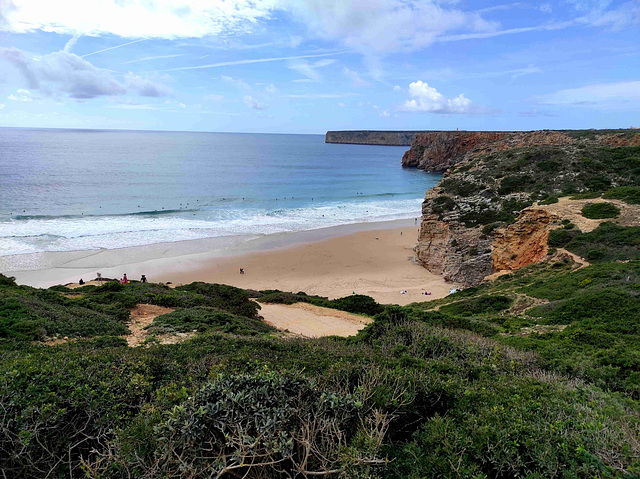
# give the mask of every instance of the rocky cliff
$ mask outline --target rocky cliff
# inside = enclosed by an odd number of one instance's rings
[[[560,216],[536,205],[540,203],[554,203],[558,196],[603,192],[613,187],[635,185],[640,177],[640,132],[636,130],[588,131],[493,132],[461,132],[418,134],[402,163],[433,171],[441,170],[449,165],[441,182],[426,194],[422,210],[422,222],[415,251],[418,261],[432,272],[442,274],[445,279],[469,285],[479,284],[487,275],[500,270],[514,270],[546,258],[548,232],[559,225]]]
[[[418,131],[375,131],[360,130],[356,131],[328,131],[325,136],[325,143],[353,144],[374,145],[405,146],[412,145],[412,139]]]
[[[428,171],[441,172],[454,165],[464,161],[470,157],[517,148],[547,146],[565,146],[585,144],[606,144],[610,146],[628,146],[631,138],[639,139],[640,135],[635,135],[635,130],[575,130],[553,131],[544,130],[527,132],[493,132],[455,131],[426,132],[416,133],[411,144],[411,148],[405,153],[402,159],[402,165],[408,167],[415,167]]]

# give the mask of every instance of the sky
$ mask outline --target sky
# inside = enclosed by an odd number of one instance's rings
[[[278,133],[323,133],[329,130],[364,129],[397,130],[517,130],[640,127],[640,1],[560,0],[545,2],[417,0],[0,0],[0,126]]]

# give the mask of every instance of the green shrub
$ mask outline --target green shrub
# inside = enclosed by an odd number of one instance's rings
[[[624,201],[630,204],[640,204],[640,186],[624,186],[620,187],[614,188],[606,192],[602,197],[608,199],[619,199]]]
[[[620,213],[620,209],[614,205],[610,203],[588,203],[582,208],[581,212],[584,217],[591,219],[597,219],[614,218],[618,217]]]
[[[161,448],[158,452],[158,461],[164,476],[173,477],[181,470],[188,470],[191,477],[222,476],[232,472],[234,476],[273,477],[280,471],[295,471],[323,475],[329,471],[346,467],[340,454],[355,434],[358,423],[358,405],[350,396],[342,396],[317,388],[310,380],[273,374],[252,376],[221,376],[198,391],[193,397],[174,409],[157,429]]]
[[[510,307],[513,302],[511,298],[500,295],[484,295],[469,299],[460,301],[440,307],[440,311],[453,315],[470,316],[474,316],[480,314],[492,314],[501,312]]]
[[[534,182],[531,177],[527,175],[521,175],[519,176],[509,176],[502,178],[498,192],[500,195],[504,195],[520,191],[528,191],[528,187]]]
[[[257,319],[238,316],[210,307],[197,307],[189,309],[181,309],[156,317],[149,327],[151,331],[165,333],[199,331],[197,332],[218,331],[232,334],[245,335],[253,335],[269,333],[276,329]]]
[[[559,200],[557,195],[553,195],[546,197],[544,200],[540,201],[540,204],[543,205],[548,205],[558,203]]]
[[[586,258],[588,256],[594,261],[602,262],[606,261],[629,260],[640,259],[640,227],[623,227],[610,222],[603,222],[594,230],[588,233],[577,234],[566,244],[566,248],[570,251]]]
[[[550,232],[548,239],[548,245],[554,247],[563,247],[567,245],[573,239],[580,234],[579,230],[573,229],[558,228]]]
[[[440,195],[432,200],[431,204],[431,208],[433,212],[439,215],[440,219],[447,213],[455,209],[456,205],[454,200],[448,196],[444,195]]]

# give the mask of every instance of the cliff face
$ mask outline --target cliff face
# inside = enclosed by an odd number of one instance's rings
[[[359,131],[328,131],[325,136],[325,143],[353,144],[376,145],[403,146],[408,146],[412,144],[412,140],[417,131],[371,131],[361,130]]]
[[[471,157],[518,148],[549,146],[564,146],[590,144],[600,144],[610,146],[637,146],[640,139],[640,134],[636,134],[634,130],[599,130],[553,131],[545,130],[526,132],[480,132],[464,131],[430,132],[417,133],[414,137],[410,148],[404,155],[402,159],[402,166],[415,167],[428,171],[441,172],[454,165],[462,162]]]
[[[502,132],[452,132],[429,132],[416,134],[411,144],[411,148],[404,155],[402,159],[402,165],[408,167],[415,167],[429,171],[444,171],[448,168],[462,161],[468,152],[484,148],[498,140],[505,138],[510,133]]]
[[[628,170],[634,163],[633,155],[640,156],[638,149],[630,148],[640,146],[640,132],[632,130],[614,131],[548,131],[511,133],[455,132],[417,135],[410,151],[406,153],[402,164],[439,172],[449,165],[441,182],[426,194],[422,209],[422,222],[415,251],[417,260],[429,270],[443,275],[445,279],[469,285],[479,284],[487,275],[500,270],[513,270],[543,260],[548,252],[547,241],[550,230],[557,227],[561,218],[549,209],[530,205],[544,199],[586,192],[603,191],[613,187],[631,185]]]
[[[491,271],[498,271],[505,270],[512,271],[543,260],[548,252],[547,240],[554,221],[560,220],[558,216],[550,213],[546,210],[541,208],[528,208],[521,211],[515,223],[494,231],[494,238],[491,247]]]

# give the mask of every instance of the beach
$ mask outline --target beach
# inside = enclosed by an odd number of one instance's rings
[[[81,277],[86,281],[95,278],[99,271],[103,277],[120,278],[126,272],[129,279],[138,280],[143,273],[152,282],[169,282],[174,285],[185,284],[195,281],[227,284],[253,290],[276,289],[318,295],[335,298],[355,293],[368,295],[385,304],[404,304],[443,297],[458,285],[445,282],[441,276],[431,273],[413,262],[413,249],[419,231],[414,218],[385,222],[351,224],[302,232],[265,235],[255,239],[237,238],[233,241],[227,239],[224,244],[210,240],[196,240],[117,249],[86,251],[40,253],[0,258],[0,271],[16,277],[19,283],[40,287],[77,282]]]

